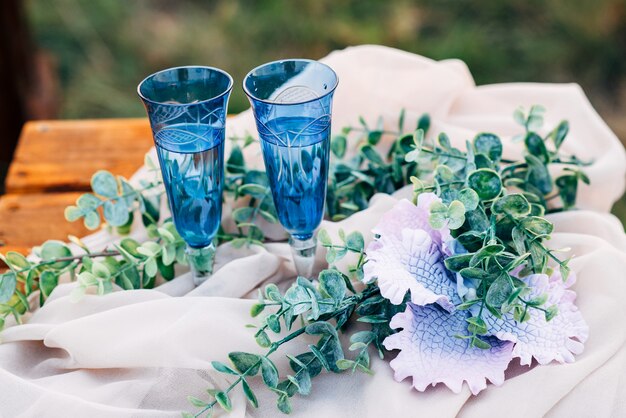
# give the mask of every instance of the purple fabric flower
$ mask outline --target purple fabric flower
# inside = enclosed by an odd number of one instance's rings
[[[423,392],[427,386],[443,383],[457,393],[462,389],[463,382],[467,382],[472,393],[476,394],[485,388],[488,380],[497,385],[504,383],[504,372],[513,357],[519,357],[522,364],[530,364],[534,357],[541,365],[551,361],[572,362],[575,355],[581,352],[588,335],[588,328],[575,304],[575,293],[568,289],[575,281],[573,273],[565,284],[558,273],[549,278],[543,273],[522,278],[531,289],[528,300],[547,293],[548,301],[544,306],[558,306],[558,315],[547,323],[543,311],[530,309],[531,320],[523,323],[516,322],[511,314],[504,314],[500,320],[484,309],[481,315],[487,326],[487,336],[478,337],[490,345],[489,349],[477,348],[470,344],[471,339],[457,336],[468,336],[468,320],[473,312],[455,310],[455,305],[461,303],[463,295],[470,300],[476,297],[475,283],[471,280],[464,282],[460,275],[455,276],[446,269],[444,259],[452,254],[463,253],[464,248],[455,248],[448,228],[434,229],[428,224],[429,210],[432,203],[439,200],[433,193],[419,195],[417,207],[406,200],[400,201],[382,217],[374,231],[378,236],[367,248],[367,262],[364,266],[364,282],[369,283],[376,280],[382,296],[397,305],[402,303],[408,291],[411,297],[404,312],[396,314],[390,321],[390,328],[402,330],[384,339],[384,346],[389,350],[399,349],[400,353],[390,364],[398,381],[412,376],[414,388]]]
[[[368,261],[364,267],[364,281],[368,283],[376,279],[382,295],[396,305],[402,303],[407,292],[410,291],[410,299],[412,303],[422,306],[433,303],[438,303],[448,311],[454,311],[454,305],[461,302],[456,290],[456,282],[443,264],[443,256],[439,245],[430,237],[426,231],[418,229],[403,229],[400,238],[393,234],[385,234],[367,248]]]
[[[531,299],[544,294],[548,294],[548,300],[544,306],[556,305],[559,313],[550,321],[546,321],[544,314],[536,309],[529,309],[530,321],[519,323],[515,321],[512,314],[504,314],[500,320],[488,312],[484,317],[489,333],[502,340],[514,342],[513,357],[519,357],[521,365],[530,365],[533,357],[541,364],[546,364],[554,360],[563,363],[569,363],[574,361],[574,354],[580,354],[583,350],[583,344],[588,338],[588,326],[574,303],[576,296],[575,292],[567,289],[575,282],[575,276],[572,272],[567,281],[563,282],[560,273],[556,272],[550,278],[544,274],[534,274],[521,279],[529,285],[531,292],[527,299]]]
[[[449,229],[445,228],[438,230],[431,227],[428,222],[429,208],[432,203],[440,200],[433,193],[419,195],[417,207],[407,200],[401,200],[388,212],[384,215],[373,231],[380,237],[369,245],[367,251],[368,261],[364,267],[364,282],[369,283],[376,280],[383,296],[395,304],[402,303],[407,292],[410,291],[411,302],[417,305],[424,305],[437,302],[448,311],[454,310],[454,304],[461,302],[456,290],[456,279],[448,272],[443,263],[444,247],[451,239]]]
[[[467,324],[465,320],[470,315],[465,311],[457,311],[450,313],[434,305],[421,307],[408,303],[405,312],[396,314],[390,322],[391,328],[403,328],[399,332],[385,339],[384,345],[387,350],[399,349],[401,353],[389,364],[394,370],[394,380],[399,381],[412,376],[412,386],[423,392],[428,386],[443,383],[455,393],[460,393],[464,380],[467,384],[474,395],[486,388],[486,379],[497,385],[501,385],[505,378],[504,373],[511,359],[513,343],[500,341],[492,336],[483,339],[492,345],[491,349],[486,350],[470,346],[469,340],[458,338],[454,335],[467,335]]]

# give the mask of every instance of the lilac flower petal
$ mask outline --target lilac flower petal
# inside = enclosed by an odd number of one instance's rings
[[[430,214],[430,205],[436,201],[442,201],[433,193],[423,193],[418,196],[418,202],[417,206],[405,199],[398,201],[393,208],[384,214],[381,218],[379,223],[373,230],[374,234],[381,235],[394,235],[400,239],[402,230],[406,228],[413,229],[421,229],[426,231],[439,246],[452,240],[449,229],[450,228],[444,227],[438,230],[432,228],[428,221]]]
[[[548,300],[545,306],[558,305],[558,314],[551,321],[547,322],[543,313],[535,309],[529,309],[530,320],[523,323],[517,323],[511,313],[504,314],[500,320],[489,313],[483,315],[490,334],[502,340],[514,342],[513,357],[519,357],[521,365],[530,365],[534,357],[541,364],[546,364],[554,360],[563,363],[570,363],[574,361],[574,355],[582,352],[584,347],[583,343],[587,340],[589,329],[580,312],[574,304],[576,293],[566,288],[575,282],[575,277],[570,277],[566,283],[562,281],[561,277],[558,273],[549,278],[544,274],[535,274],[522,278],[532,289],[528,299],[548,293]]]
[[[443,257],[439,247],[425,230],[403,229],[400,238],[392,234],[384,234],[367,248],[368,261],[364,266],[364,282],[369,283],[376,279],[382,295],[396,305],[402,303],[407,292],[410,291],[411,302],[417,305],[424,305],[432,303],[438,303],[448,311],[454,310],[454,305],[461,302],[456,290],[456,282],[452,277],[443,264]]]
[[[505,378],[504,372],[511,360],[512,343],[501,341],[493,337],[483,338],[492,345],[488,351],[470,346],[469,340],[455,337],[455,335],[467,335],[467,324],[465,320],[470,314],[466,311],[457,311],[449,313],[434,305],[422,307],[408,303],[405,312],[399,313],[392,318],[390,325],[393,329],[402,328],[399,332],[386,338],[383,344],[387,350],[400,349],[400,354],[389,363],[394,370],[394,380],[399,381],[412,376],[412,386],[423,392],[428,386],[443,383],[456,393],[460,393],[464,380],[468,383],[471,392],[475,395],[485,388],[487,379],[497,386],[503,384]]]

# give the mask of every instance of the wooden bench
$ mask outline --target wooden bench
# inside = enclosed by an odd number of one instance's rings
[[[90,233],[80,221],[69,223],[64,218],[64,208],[73,203],[80,194],[90,190],[89,182],[92,174],[100,168],[129,178],[143,164],[144,156],[153,143],[149,125],[147,119],[137,119],[115,119],[67,121],[39,121],[29,122],[24,125],[6,180],[6,194],[0,197],[0,240],[3,244],[0,252],[18,251],[26,255],[32,246],[38,245],[48,239],[67,240],[67,234],[82,236]]]

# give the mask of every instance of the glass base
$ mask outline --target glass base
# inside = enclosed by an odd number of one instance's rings
[[[202,248],[194,248],[187,245],[186,252],[187,258],[192,272],[194,284],[197,286],[201,284],[205,281],[212,275],[215,253],[215,246],[212,244]]]
[[[315,259],[316,247],[317,242],[315,237],[313,236],[307,239],[303,240],[291,236],[289,242],[292,252],[293,259],[296,269],[298,275],[307,278],[312,278]]]

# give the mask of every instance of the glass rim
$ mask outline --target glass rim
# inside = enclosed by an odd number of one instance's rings
[[[234,83],[232,76],[224,70],[215,67],[198,65],[188,65],[186,66],[180,66],[167,68],[153,73],[144,78],[137,86],[137,95],[143,100],[153,104],[165,106],[191,106],[206,103],[222,97],[232,91]],[[141,86],[150,79],[163,73],[180,69],[200,69],[213,71],[226,76],[228,80],[228,85],[224,91],[212,97],[191,103],[172,103],[162,102],[148,98],[141,91]]]
[[[246,95],[250,98],[256,101],[268,104],[285,106],[305,104],[319,100],[333,93],[338,86],[339,78],[335,71],[328,65],[319,61],[310,59],[300,58],[292,58],[288,59],[281,59],[265,63],[255,67],[247,73],[242,82],[242,87]],[[246,84],[246,80],[250,77],[252,73],[264,67],[274,64],[285,62],[291,62],[289,61],[314,63],[327,68],[333,74],[335,79],[334,84],[326,93],[318,97],[311,99],[301,101],[285,103],[271,100],[258,98],[247,89]]]

